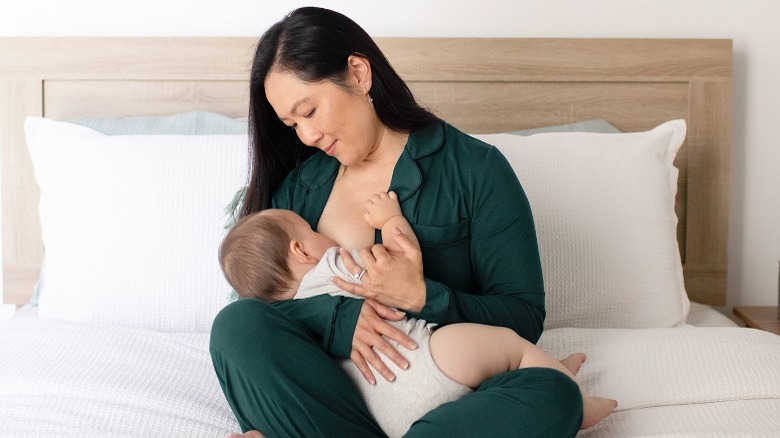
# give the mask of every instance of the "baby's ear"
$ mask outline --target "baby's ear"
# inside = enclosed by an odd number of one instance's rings
[[[296,261],[300,263],[306,263],[310,262],[310,257],[303,246],[301,242],[297,240],[291,240],[289,245],[290,255]]]

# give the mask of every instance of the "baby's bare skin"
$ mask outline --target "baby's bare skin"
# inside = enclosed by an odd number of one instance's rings
[[[388,252],[393,253],[403,252],[403,250],[392,235],[394,228],[398,228],[402,234],[408,238],[417,249],[419,249],[419,243],[414,232],[406,219],[403,217],[402,212],[396,193],[391,191],[387,193],[377,193],[367,200],[365,204],[366,211],[364,214],[364,218],[370,226],[382,231],[383,243]]]

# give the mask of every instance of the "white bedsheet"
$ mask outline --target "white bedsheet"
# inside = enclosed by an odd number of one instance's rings
[[[588,357],[579,374],[580,381],[592,395],[615,398],[619,404],[614,417],[581,435],[586,437],[661,436],[733,436],[735,424],[750,424],[755,432],[760,431],[767,436],[780,436],[780,336],[745,328],[683,328],[629,330],[625,329],[555,329],[544,332],[539,345],[555,357],[563,357],[570,352],[584,351]],[[755,403],[733,403],[750,400]],[[754,432],[741,436],[756,436]]]
[[[686,320],[686,324],[698,327],[739,327],[736,323],[727,316],[710,306],[694,302],[690,302],[690,310]]]
[[[780,428],[778,424],[780,413],[780,400],[756,399],[709,403],[667,406],[651,408],[625,410],[615,413],[594,427],[578,435],[583,438],[646,437],[705,438],[727,437],[776,438],[780,435]]]
[[[161,333],[130,329],[99,327],[42,318],[12,318],[0,322],[0,437],[223,437],[239,429],[219,386],[208,355],[208,334]]]
[[[161,333],[118,328],[97,327],[40,318],[13,318],[0,322],[0,437],[223,437],[239,429],[217,383],[208,354],[208,334]],[[620,402],[616,414],[580,436],[589,438],[654,436],[663,437],[780,436],[780,337],[748,328],[681,328],[632,330],[610,329],[555,329],[544,332],[540,345],[558,358],[577,350],[589,354],[579,377],[591,394],[614,397]]]

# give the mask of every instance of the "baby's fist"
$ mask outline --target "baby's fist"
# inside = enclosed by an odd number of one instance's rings
[[[366,210],[364,217],[367,223],[375,229],[381,229],[384,224],[393,216],[402,215],[396,192],[391,191],[387,193],[377,193],[368,199],[365,204]]]

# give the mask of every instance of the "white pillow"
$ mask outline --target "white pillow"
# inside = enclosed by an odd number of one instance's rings
[[[547,133],[523,137],[505,134],[474,135],[479,139],[494,145],[505,155],[515,171],[529,199],[533,211],[545,280],[547,315],[545,327],[634,328],[669,327],[684,324],[690,305],[684,286],[682,267],[676,239],[677,219],[674,210],[678,170],[671,164],[685,137],[685,120],[673,120],[646,132],[614,134],[579,133]]]
[[[25,121],[27,140],[41,193],[40,214],[46,261],[39,315],[81,322],[101,323],[165,331],[208,332],[213,318],[225,303],[230,288],[220,271],[216,254],[223,235],[224,208],[245,182],[247,159],[247,135],[156,135],[108,136],[82,126],[32,116]]]

